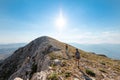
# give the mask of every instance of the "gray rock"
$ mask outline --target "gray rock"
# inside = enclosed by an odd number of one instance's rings
[[[55,65],[60,65],[61,63],[62,62],[58,59],[55,59],[54,62]]]

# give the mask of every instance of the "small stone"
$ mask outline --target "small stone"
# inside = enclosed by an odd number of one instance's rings
[[[17,77],[13,80],[24,80],[22,79],[18,77]]]
[[[74,80],[80,80],[78,78],[74,78]]]
[[[61,63],[62,62],[58,59],[55,59],[54,62],[55,65],[60,65]]]

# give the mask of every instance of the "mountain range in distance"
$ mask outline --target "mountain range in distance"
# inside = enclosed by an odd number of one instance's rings
[[[14,43],[12,44],[0,44],[0,61],[2,58],[2,60],[6,58],[11,55],[14,51],[23,46],[25,46],[26,43]]]

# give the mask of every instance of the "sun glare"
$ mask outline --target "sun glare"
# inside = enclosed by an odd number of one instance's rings
[[[60,11],[60,15],[59,16],[56,20],[56,27],[59,29],[63,29],[65,26],[66,22],[64,17],[62,13],[62,11]]]

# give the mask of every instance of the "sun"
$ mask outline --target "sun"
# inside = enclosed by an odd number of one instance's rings
[[[64,27],[65,25],[65,20],[61,15],[56,21],[56,25],[59,27]]]
[[[60,13],[57,19],[56,20],[56,27],[59,29],[63,29],[65,27],[66,23],[66,21],[62,13],[62,11],[60,11]]]

